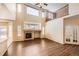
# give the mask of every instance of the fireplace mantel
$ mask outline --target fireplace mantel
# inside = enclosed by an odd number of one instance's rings
[[[41,38],[41,30],[28,30],[24,29],[23,32],[24,30],[24,40],[28,40],[32,39],[32,40],[36,38]],[[32,33],[32,37],[30,38],[25,38],[26,34],[27,33]]]
[[[41,30],[28,30],[24,29],[23,31],[24,31],[27,32],[25,31],[30,32],[41,32]]]

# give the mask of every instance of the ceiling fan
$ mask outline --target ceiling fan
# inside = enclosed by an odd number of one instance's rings
[[[46,3],[36,3],[35,5],[41,8],[46,8],[48,4]]]

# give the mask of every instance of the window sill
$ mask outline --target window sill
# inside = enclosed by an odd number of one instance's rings
[[[8,39],[1,39],[0,42],[1,43],[7,40]]]

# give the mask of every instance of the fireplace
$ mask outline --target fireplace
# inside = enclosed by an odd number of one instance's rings
[[[25,32],[25,38],[27,39],[32,38],[32,33],[31,32],[27,32],[26,34]]]
[[[25,40],[34,39],[34,33],[30,31],[26,31],[24,32]]]

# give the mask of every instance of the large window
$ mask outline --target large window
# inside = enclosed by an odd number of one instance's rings
[[[29,7],[27,7],[27,14],[34,15],[35,16],[39,16],[39,10]]]
[[[7,39],[7,34],[8,36],[7,31],[7,26],[0,26],[0,39]]]

